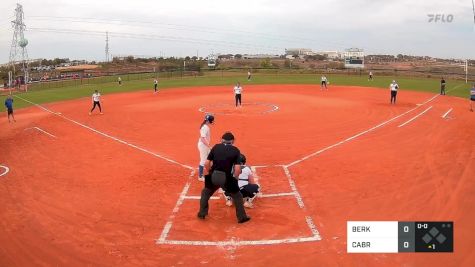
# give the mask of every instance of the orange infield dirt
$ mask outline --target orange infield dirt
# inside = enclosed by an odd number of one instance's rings
[[[105,115],[88,115],[91,104],[88,98],[16,110],[16,123],[9,124],[4,115],[0,120],[0,164],[10,169],[0,168],[0,262],[0,266],[368,266],[474,266],[475,180],[475,114],[468,111],[468,100],[431,94],[405,91],[399,92],[397,105],[389,105],[389,90],[333,86],[327,91],[321,91],[318,86],[304,85],[249,86],[244,87],[242,109],[234,109],[231,87],[180,88],[162,91],[155,95],[150,91],[102,96]],[[226,207],[222,198],[211,200],[210,214],[204,222],[196,218],[202,184],[191,173],[198,163],[197,139],[203,111],[214,112],[217,120],[212,129],[212,140],[216,142],[225,130],[232,130],[237,139],[236,144],[255,168],[264,196],[256,200],[254,209],[247,211],[253,220],[243,225],[237,224],[233,208]],[[350,220],[401,221],[455,221],[455,253],[346,254],[346,223]],[[423,114],[403,126],[397,127],[426,110]],[[446,118],[441,116],[453,108]]]

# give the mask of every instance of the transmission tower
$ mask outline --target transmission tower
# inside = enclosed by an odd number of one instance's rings
[[[10,52],[9,63],[13,69],[13,74],[15,78],[16,74],[16,68],[15,64],[20,63],[22,70],[24,74],[24,82],[26,86],[28,79],[28,54],[26,48],[28,44],[28,40],[24,37],[24,33],[26,26],[24,23],[24,17],[23,8],[21,4],[17,4],[15,11],[15,20],[12,21],[13,35]]]
[[[109,42],[108,31],[106,31],[106,39],[105,52],[106,62],[109,62]]]

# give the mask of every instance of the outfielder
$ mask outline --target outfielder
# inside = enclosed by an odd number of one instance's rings
[[[328,83],[327,77],[324,75],[322,75],[321,80],[321,89],[322,91],[324,87],[326,90],[328,90],[327,85],[327,81]]]
[[[470,91],[470,111],[474,112],[473,111],[473,102],[475,102],[475,84],[473,84],[473,86]]]

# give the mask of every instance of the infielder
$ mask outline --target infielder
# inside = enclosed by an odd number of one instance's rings
[[[391,104],[396,103],[397,92],[399,88],[399,85],[395,82],[397,81],[393,80],[389,87],[390,88],[391,96]]]
[[[101,115],[102,113],[103,115],[102,111],[100,101],[101,103],[100,98],[101,96],[97,89],[96,91],[95,89],[95,93],[93,93],[92,98],[93,106],[89,113],[90,116],[97,105],[98,107]]]
[[[238,106],[238,103],[240,107],[242,107],[241,103],[242,97],[241,99],[241,94],[243,90],[239,82],[238,81],[235,87],[234,86],[235,100],[236,109]]]

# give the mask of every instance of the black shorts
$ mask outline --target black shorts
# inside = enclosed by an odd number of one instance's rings
[[[321,85],[323,86],[324,84],[326,87],[327,82],[325,81],[321,81]]]
[[[212,174],[207,174],[209,175],[205,175],[205,187],[209,188],[210,189],[215,190],[220,187],[225,191],[230,193],[234,193],[240,191],[238,184],[238,181],[230,174],[225,174],[225,180],[223,186],[221,186],[212,182]]]
[[[397,95],[397,91],[391,91],[391,96],[394,97]]]
[[[243,196],[244,197],[248,197],[252,198],[258,193],[260,189],[258,185],[256,184],[248,184],[244,186],[240,189],[240,190]]]
[[[475,101],[475,97],[471,97],[470,101],[471,99],[471,101]]]
[[[13,109],[11,108],[7,108],[7,111],[8,115],[13,114]]]

